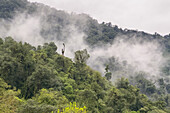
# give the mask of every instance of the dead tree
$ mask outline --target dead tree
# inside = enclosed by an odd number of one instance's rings
[[[64,56],[65,50],[65,44],[63,43],[62,55]]]

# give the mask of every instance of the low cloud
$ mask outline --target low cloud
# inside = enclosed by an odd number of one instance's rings
[[[113,82],[114,80],[123,76],[128,77],[136,75],[134,73],[142,71],[148,73],[149,73],[148,79],[156,78],[160,78],[161,76],[161,68],[164,64],[166,60],[162,55],[163,53],[163,48],[159,43],[159,42],[155,40],[151,41],[146,41],[142,38],[140,38],[141,40],[136,39],[135,37],[130,40],[126,39],[126,37],[122,36],[116,37],[116,38],[112,44],[105,45],[104,47],[100,47],[92,48],[85,42],[86,34],[80,30],[79,29],[75,24],[75,19],[72,23],[71,21],[69,22],[73,24],[70,24],[61,29],[61,36],[67,37],[67,39],[59,40],[56,38],[51,39],[43,37],[42,37],[41,33],[42,29],[43,28],[47,26],[42,26],[42,20],[45,18],[38,15],[27,15],[23,13],[24,14],[17,14],[13,20],[9,22],[10,21],[1,20],[0,22],[1,26],[0,27],[0,35],[1,37],[12,36],[15,40],[25,42],[27,42],[35,46],[40,45],[41,45],[46,42],[51,42],[51,41],[55,42],[58,47],[57,53],[61,53],[61,49],[63,48],[63,43],[65,43],[66,47],[66,49],[65,56],[70,57],[72,60],[74,57],[74,52],[78,50],[87,49],[90,55],[90,58],[87,63],[90,66],[94,69],[99,71],[100,72],[104,75],[105,69],[105,67],[107,63],[112,63],[108,60],[113,57],[114,57],[116,61],[118,64],[116,65],[121,65],[121,68],[116,70],[111,70],[112,72],[112,78]],[[50,37],[56,37],[56,33],[55,35],[49,33]],[[48,23],[43,23],[43,25],[48,25]],[[126,65],[124,64],[126,61]]]

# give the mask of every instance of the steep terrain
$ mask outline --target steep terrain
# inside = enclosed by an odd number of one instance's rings
[[[148,111],[157,112],[169,112],[165,109],[170,106],[169,102],[170,84],[170,35],[162,36],[159,33],[151,34],[136,30],[122,29],[117,26],[110,23],[97,23],[99,22],[86,14],[80,14],[70,13],[52,8],[43,4],[35,3],[31,3],[26,0],[0,0],[0,37],[2,37],[0,44],[0,74],[3,94],[1,94],[4,100],[0,102],[1,103],[5,102],[6,99],[10,101],[7,94],[13,89],[11,97],[17,104],[16,106],[11,104],[13,110],[20,109],[20,112],[50,112],[53,110],[64,108],[69,101],[72,102],[76,101],[82,107],[87,106],[89,112],[116,112],[114,113],[122,112],[139,111],[143,113]],[[63,48],[63,42],[66,46],[65,57],[60,55]],[[18,97],[22,97],[29,100],[18,100],[20,99]],[[21,90],[21,92],[16,92],[15,88]],[[1,110],[5,104],[1,104],[0,109]],[[146,96],[139,93],[145,94],[149,97],[149,101]],[[11,87],[3,84],[8,83]],[[18,94],[17,100],[14,100]],[[23,101],[25,104],[21,106]],[[131,85],[137,85],[135,87]],[[95,70],[100,72],[93,71]]]

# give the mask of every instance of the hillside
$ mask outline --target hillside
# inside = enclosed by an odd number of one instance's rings
[[[0,109],[2,113],[6,112],[33,113],[45,113],[53,111],[57,112],[57,108],[61,110],[66,107],[69,102],[75,102],[81,107],[86,106],[88,113],[93,112],[112,113],[138,111],[139,112],[161,112],[163,113],[167,111],[164,107],[169,106],[169,96],[163,98],[165,99],[158,101],[152,102],[144,95],[139,93],[139,89],[129,84],[128,79],[122,78],[116,82],[116,86],[114,86],[106,79],[109,73],[107,72],[105,77],[102,77],[99,72],[93,70],[85,64],[88,59],[88,53],[84,50],[75,52],[75,58],[74,62],[70,59],[59,54],[55,52],[57,50],[57,46],[52,42],[46,43],[42,46],[38,46],[37,49],[27,43],[21,44],[23,43],[14,41],[11,37],[6,37],[5,40],[0,39],[0,54],[1,52],[0,61],[0,74],[1,92]],[[156,89],[154,85],[148,87],[146,90],[151,93],[154,91],[159,91],[159,89]],[[149,86],[150,83],[150,82],[145,80]],[[6,81],[10,86],[8,86],[5,82]]]
[[[0,0],[0,74],[0,113],[10,112],[11,113],[17,112],[22,113],[51,113],[52,111],[57,112],[58,108],[61,111],[68,106],[69,102],[77,102],[77,106],[80,107],[86,106],[88,113],[159,113],[169,113],[170,105],[170,35],[162,36],[158,33],[150,34],[143,31],[124,29],[122,29],[117,26],[110,23],[97,23],[99,22],[86,14],[80,14],[70,13],[52,8],[43,4],[37,3],[31,3],[26,0]],[[64,44],[66,46],[65,54],[61,55]]]
[[[70,14],[64,11],[58,10],[50,7],[43,4],[37,3],[31,3],[26,0],[1,0],[0,3],[0,7],[1,11],[0,16],[1,19],[6,19],[10,21],[10,20],[14,19],[17,14],[22,14],[23,12],[26,16],[26,18],[29,18],[29,14],[31,16],[36,16],[40,17],[40,22],[42,27],[40,32],[42,37],[48,39],[52,39],[56,38],[57,40],[61,39],[64,40],[64,39],[69,37],[71,30],[67,29],[68,31],[66,32],[68,32],[66,36],[63,36],[66,34],[62,32],[68,27],[73,26],[77,28],[80,32],[84,32],[87,34],[86,41],[91,45],[97,44],[97,43],[101,42],[110,43],[118,36],[125,35],[130,38],[131,37],[137,37],[141,38],[141,37],[149,39],[162,38],[169,39],[170,35],[162,36],[157,33],[153,34],[144,33],[146,32],[142,31],[141,31],[125,29],[124,30],[115,25],[113,25],[110,23],[106,23],[104,22],[100,24],[94,19],[88,15],[86,14],[78,14],[72,13]]]

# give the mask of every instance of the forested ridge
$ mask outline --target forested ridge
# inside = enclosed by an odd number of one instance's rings
[[[70,103],[76,103],[77,107],[84,108],[86,109],[87,113],[170,113],[170,62],[170,35],[162,36],[159,33],[151,34],[136,30],[122,29],[117,26],[110,23],[99,23],[88,15],[86,14],[76,14],[54,9],[39,3],[31,3],[26,0],[0,0],[0,24],[5,24],[0,27],[0,33],[5,33],[4,29],[10,30],[12,24],[18,21],[25,21],[25,17],[27,20],[36,15],[40,17],[40,28],[39,34],[42,38],[42,40],[48,40],[48,42],[40,45],[34,46],[24,41],[20,41],[16,35],[3,37],[4,35],[0,38],[0,113],[54,113],[61,112],[71,106]],[[88,46],[93,49],[106,46],[113,43],[117,37],[121,36],[125,41],[130,41],[130,43],[134,43],[134,39],[138,44],[145,44],[145,42],[153,42],[155,41],[160,44],[163,49],[163,55],[166,59],[166,64],[160,68],[161,73],[158,78],[153,81],[145,78],[151,74],[142,71],[133,73],[134,75],[126,79],[126,75],[130,74],[125,67],[128,67],[128,61],[119,61],[113,56],[106,59],[99,56],[97,59],[104,62],[104,75],[87,65],[89,58],[93,57],[86,48],[74,52],[74,58],[69,58],[58,52],[58,45],[56,45],[56,41],[60,41],[64,42],[70,39],[74,28],[76,28],[78,32],[82,32],[86,35],[83,38]],[[112,77],[124,74],[125,77],[118,77],[118,80]],[[23,17],[17,15],[25,15],[23,20],[18,19]],[[13,34],[19,34],[19,31]],[[98,61],[93,61],[94,64]],[[27,37],[31,39],[33,37]]]
[[[161,42],[163,38],[163,42],[167,45],[165,46],[169,47],[169,43],[170,35],[168,34],[164,36],[160,35],[160,34],[155,32],[155,34],[150,34],[143,31],[134,30],[126,29],[119,28],[117,25],[112,25],[111,21],[107,23],[108,22],[97,23],[99,22],[86,14],[78,14],[72,13],[70,14],[64,11],[55,9],[40,3],[31,3],[26,0],[1,0],[0,3],[0,19],[4,20],[3,19],[11,21],[15,18],[16,15],[21,14],[25,14],[27,18],[30,16],[34,16],[36,15],[42,18],[40,20],[42,27],[40,33],[41,36],[46,39],[50,39],[65,40],[69,37],[72,32],[72,30],[68,29],[66,29],[67,33],[66,34],[65,29],[69,26],[75,26],[79,31],[80,32],[84,32],[88,35],[85,39],[89,45],[93,46],[99,44],[103,44],[112,43],[117,36],[125,36],[129,38],[135,37],[138,38],[142,38],[146,40],[152,40],[157,39]]]
[[[129,113],[133,111],[144,113],[148,112],[155,113],[161,113],[168,112],[168,109],[165,108],[169,106],[169,95],[162,100],[150,101],[145,94],[141,94],[138,88],[129,84],[128,80],[124,78],[119,79],[115,85],[112,85],[106,78],[108,77],[102,77],[100,73],[91,69],[90,67],[85,64],[89,56],[86,50],[82,50],[75,52],[75,57],[74,61],[57,53],[56,54],[57,46],[52,42],[46,43],[42,46],[34,47],[27,43],[17,42],[10,37],[6,37],[4,40],[0,38],[0,65],[0,72],[1,92],[0,109],[1,113],[6,112],[37,113],[57,112],[57,108],[62,110],[70,102],[76,102],[80,107],[87,106],[87,112],[116,113],[120,112]],[[150,87],[151,91],[154,88]]]

